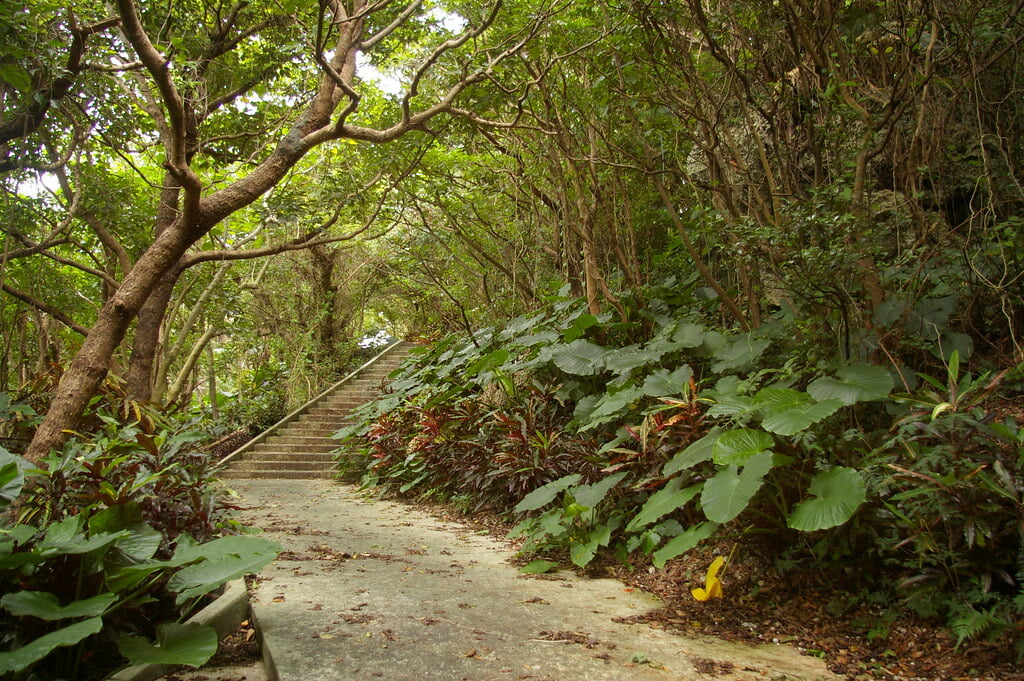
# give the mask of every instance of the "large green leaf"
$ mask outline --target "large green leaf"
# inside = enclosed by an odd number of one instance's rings
[[[706,331],[703,327],[697,324],[689,323],[680,323],[673,333],[672,338],[680,347],[689,348],[698,347],[703,342]]]
[[[614,353],[609,353],[605,358],[605,368],[619,375],[627,374],[635,369],[649,365],[658,360],[660,356],[636,344],[616,349]]]
[[[736,429],[721,434],[714,443],[712,450],[712,455],[715,463],[722,465],[734,465],[741,466],[746,464],[750,458],[768,450],[774,445],[774,440],[771,435],[761,430],[749,429]]]
[[[273,560],[281,550],[281,546],[270,539],[256,536],[228,536],[202,544],[181,540],[169,564],[177,566],[188,565],[171,576],[167,584],[168,590],[178,593],[177,603],[180,604],[192,597],[208,593],[225,582],[256,572]]]
[[[536,559],[519,568],[519,572],[523,574],[541,574],[549,572],[559,567],[558,563],[541,559]]]
[[[851,405],[858,402],[883,398],[891,392],[894,384],[892,375],[885,368],[865,363],[856,363],[844,367],[837,372],[838,378],[824,377],[815,380],[808,386],[807,391],[815,399],[821,401],[832,399],[840,400],[844,405]]]
[[[209,660],[218,648],[218,637],[215,629],[207,625],[168,623],[158,626],[156,645],[140,638],[122,635],[119,642],[119,650],[133,665],[150,664],[184,665],[199,667]]]
[[[549,345],[559,339],[559,335],[555,331],[543,330],[535,333],[517,338],[515,341],[520,347],[531,347],[535,345]]]
[[[771,341],[761,338],[754,338],[749,335],[744,335],[713,353],[713,357],[716,361],[712,366],[712,370],[717,373],[744,368],[760,357],[769,346]]]
[[[624,529],[628,532],[634,532],[683,506],[696,496],[702,489],[702,484],[692,485],[682,490],[683,477],[677,477],[672,479],[660,490],[651,495],[637,514]]]
[[[246,553],[275,554],[281,550],[281,546],[277,542],[265,537],[249,535],[233,535],[219,538],[209,542],[201,543],[196,542],[186,535],[182,535],[179,539],[179,543],[168,565],[180,566],[201,560],[241,555]]]
[[[465,370],[466,377],[472,377],[484,372],[493,370],[504,364],[509,358],[510,354],[508,350],[504,349],[499,349],[477,358],[468,364]]]
[[[21,457],[11,453],[0,446],[0,504],[5,505],[13,501],[20,493],[24,484],[24,470],[30,467],[29,463]]]
[[[628,473],[620,472],[606,477],[592,484],[586,485],[582,485],[571,490],[572,497],[576,503],[589,509],[596,507],[607,496],[608,492],[618,484]]]
[[[843,402],[836,399],[826,399],[816,403],[809,394],[800,391],[786,388],[767,388],[758,392],[754,399],[763,416],[762,427],[766,430],[784,436],[793,435],[826,418],[843,406]]]
[[[677,395],[683,393],[688,387],[693,374],[692,368],[687,365],[683,365],[670,372],[665,369],[658,369],[646,378],[643,385],[643,390],[646,395],[655,397]]]
[[[866,485],[860,473],[854,469],[845,467],[838,467],[816,474],[807,491],[815,497],[801,502],[795,507],[788,520],[789,527],[803,531],[812,531],[830,528],[843,524],[851,518],[858,508],[866,499]]]
[[[571,474],[546,484],[527,494],[513,509],[513,513],[522,513],[539,509],[554,500],[564,490],[578,483],[582,476],[578,474]]]
[[[753,398],[745,395],[725,395],[714,402],[707,412],[709,416],[741,416],[751,414],[757,410],[757,406]]]
[[[178,594],[176,601],[179,605],[193,597],[206,594],[228,581],[240,578],[247,574],[254,574],[274,560],[278,552],[258,552],[254,551],[221,556],[196,563],[181,569],[170,578],[167,585],[167,589]]]
[[[663,467],[662,474],[666,476],[670,476],[687,469],[697,464],[711,459],[715,443],[721,435],[721,431],[713,428],[709,433],[689,445],[676,455]]]
[[[32,77],[23,67],[17,64],[6,63],[0,65],[0,80],[4,81],[20,92],[29,92],[32,88]]]
[[[99,632],[103,626],[102,618],[95,617],[90,619],[75,623],[39,638],[15,650],[0,653],[0,675],[16,672],[25,669],[34,663],[42,659],[52,651],[59,647],[75,645],[91,635]]]
[[[585,431],[596,427],[611,420],[625,409],[645,396],[644,391],[638,387],[628,387],[613,393],[607,393],[597,401],[593,409],[588,415],[580,430]]]
[[[662,548],[654,552],[652,559],[653,565],[658,568],[663,568],[667,561],[690,550],[702,541],[712,535],[719,526],[717,522],[704,522],[686,530],[673,538]]]
[[[751,499],[761,488],[764,475],[772,468],[773,454],[769,451],[764,451],[749,458],[741,472],[737,472],[737,468],[734,464],[723,468],[712,478],[706,482],[701,497],[701,503],[705,516],[710,520],[720,523],[730,522],[745,509]]]
[[[551,347],[551,359],[558,368],[567,373],[575,375],[589,376],[599,374],[605,367],[605,359],[607,351],[601,347],[583,339],[579,339],[567,344]]]
[[[585,313],[578,316],[568,328],[564,331],[563,336],[564,340],[568,342],[574,341],[582,337],[589,328],[599,324],[599,319],[593,314]]]
[[[86,617],[95,617],[104,613],[118,598],[117,594],[107,593],[74,602],[62,607],[56,595],[48,592],[36,591],[20,591],[7,594],[0,601],[0,605],[14,616],[31,616],[50,621]]]
[[[502,340],[512,339],[516,339],[526,332],[532,330],[547,319],[546,314],[539,314],[528,318],[521,316],[513,319],[509,321],[501,332],[499,336]]]
[[[120,553],[124,563],[137,563],[151,559],[159,548],[162,541],[162,534],[146,523],[142,516],[141,508],[137,502],[131,502],[126,504],[113,506],[102,510],[92,516],[89,520],[90,531],[94,533],[128,531],[128,534],[117,541],[114,546]],[[119,566],[108,562],[106,568],[118,567]]]
[[[615,528],[612,523],[604,523],[593,528],[588,535],[586,542],[578,542],[574,541],[570,543],[570,558],[573,563],[580,567],[585,567],[594,558],[600,546],[608,546],[611,540],[612,533]]]

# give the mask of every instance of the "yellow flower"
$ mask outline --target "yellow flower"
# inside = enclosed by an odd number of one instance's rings
[[[724,563],[724,558],[720,555],[711,564],[708,569],[705,580],[705,588],[700,588],[692,589],[691,592],[694,598],[699,601],[707,601],[713,598],[719,598],[723,597],[723,590],[721,582],[718,578],[718,573]]]

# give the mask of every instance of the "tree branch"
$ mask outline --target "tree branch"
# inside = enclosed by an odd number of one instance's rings
[[[78,28],[73,12],[69,9],[69,19],[73,36],[67,59],[63,70],[64,74],[54,80],[50,87],[41,89],[33,94],[28,107],[13,118],[0,126],[0,146],[14,139],[30,135],[41,125],[52,103],[64,99],[83,67],[83,59],[88,37],[95,33],[100,32],[119,23],[120,19],[116,17]]]
[[[57,308],[44,302],[34,298],[23,292],[13,288],[5,282],[0,282],[0,288],[11,296],[48,315],[84,337],[88,335],[89,329],[77,323],[69,316]]]
[[[199,179],[188,165],[186,144],[187,136],[187,118],[184,101],[170,77],[169,61],[153,45],[145,31],[137,12],[134,0],[117,0],[125,35],[159,90],[169,121],[169,134],[164,139],[167,156],[166,165],[168,169],[182,185],[186,192],[186,204],[196,204],[201,187]]]

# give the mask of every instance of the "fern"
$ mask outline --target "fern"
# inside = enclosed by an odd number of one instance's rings
[[[949,625],[953,634],[957,637],[957,648],[961,647],[964,641],[975,638],[985,633],[996,635],[1006,629],[1010,624],[1007,618],[997,615],[998,605],[991,608],[979,610],[965,604],[955,611],[949,618]]]

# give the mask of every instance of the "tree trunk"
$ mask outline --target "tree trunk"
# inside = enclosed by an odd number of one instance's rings
[[[67,438],[67,433],[76,427],[89,402],[98,391],[108,371],[112,355],[123,339],[129,325],[138,313],[155,287],[183,254],[207,229],[187,229],[179,224],[163,232],[143,254],[112,298],[101,308],[96,321],[68,369],[61,378],[49,410],[25,453],[25,458],[36,465],[50,452],[62,447]]]
[[[162,331],[164,318],[176,284],[180,276],[181,268],[175,267],[163,276],[140,310],[126,378],[126,386],[129,396],[135,400],[145,402],[151,401],[154,393],[154,367],[162,345]]]

